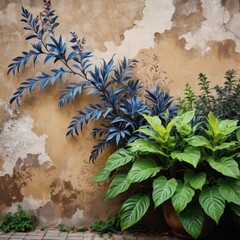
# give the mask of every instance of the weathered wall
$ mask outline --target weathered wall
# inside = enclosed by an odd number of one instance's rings
[[[37,212],[40,222],[51,224],[66,222],[71,225],[91,222],[98,217],[103,218],[117,210],[119,199],[108,201],[103,201],[103,193],[106,185],[96,186],[92,184],[93,177],[109,153],[107,152],[98,159],[95,165],[88,163],[89,152],[94,144],[87,129],[77,138],[66,138],[65,134],[72,117],[76,114],[76,110],[84,106],[85,102],[81,99],[81,104],[76,101],[68,107],[58,108],[57,101],[59,94],[60,86],[48,87],[42,92],[36,92],[23,98],[20,109],[15,105],[10,108],[9,100],[21,82],[26,78],[35,76],[42,68],[41,64],[35,68],[29,63],[25,69],[15,76],[7,75],[7,67],[11,60],[31,45],[24,40],[25,33],[21,21],[21,5],[25,6],[36,15],[42,10],[42,0],[0,0],[0,137],[0,212],[16,209],[16,203],[22,202],[25,207],[33,209]],[[93,52],[98,59],[103,58],[108,59],[116,52],[116,60],[123,57],[134,58],[139,61],[136,76],[142,80],[149,88],[155,81],[164,86],[168,86],[171,94],[177,97],[182,95],[184,84],[189,81],[196,91],[198,82],[197,77],[200,72],[206,73],[213,83],[223,82],[223,77],[226,70],[235,68],[239,73],[240,47],[240,1],[234,0],[190,0],[105,0],[52,0],[52,8],[58,11],[60,26],[56,32],[63,35],[64,39],[69,40],[69,32],[74,31],[80,36],[85,36],[87,40],[87,48]]]

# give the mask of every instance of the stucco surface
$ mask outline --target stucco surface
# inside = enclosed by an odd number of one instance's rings
[[[43,91],[34,90],[33,94],[24,95],[21,101],[20,108],[16,105],[9,106],[9,100],[20,84],[28,77],[33,77],[42,70],[48,71],[51,66],[44,66],[39,58],[35,68],[31,62],[16,75],[7,75],[8,66],[14,58],[30,47],[30,42],[24,41],[25,33],[21,21],[21,5],[27,8],[36,16],[42,9],[42,0],[1,0],[0,5],[0,157],[0,212],[16,209],[16,205],[19,201],[27,208],[35,210],[39,217],[39,222],[44,222],[50,224],[66,223],[74,225],[88,223],[99,217],[104,218],[117,211],[120,198],[112,200],[104,201],[104,191],[108,184],[93,185],[92,181],[95,174],[110,153],[111,148],[104,152],[94,164],[88,162],[89,155],[92,147],[96,142],[92,140],[89,130],[95,123],[91,123],[78,137],[66,138],[67,127],[78,109],[82,108],[90,101],[87,96],[79,98],[67,107],[60,108],[57,103],[60,91],[66,83],[77,79],[64,78],[61,86],[57,83],[53,86],[49,86]],[[86,0],[52,0],[52,8],[56,10],[59,16],[57,34],[61,34],[67,42],[70,38],[69,31],[75,31],[79,36],[87,38],[86,48],[93,52],[97,61],[103,58],[108,60],[115,54],[116,62],[124,57],[138,59],[135,75],[149,88],[156,83],[169,90],[174,97],[182,96],[185,82],[190,82],[194,89],[198,89],[198,74],[203,71],[213,83],[220,83],[224,81],[224,75],[227,69],[235,69],[239,74],[240,50],[240,2],[233,0],[194,0],[190,1],[180,0]]]

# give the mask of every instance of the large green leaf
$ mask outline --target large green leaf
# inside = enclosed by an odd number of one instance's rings
[[[229,157],[223,157],[219,159],[216,161],[211,157],[207,159],[207,160],[212,168],[221,173],[225,176],[227,176],[239,179],[240,175],[238,164],[233,158]]]
[[[196,168],[197,165],[199,161],[201,155],[200,153],[200,149],[196,147],[190,146],[186,148],[185,147],[184,152],[174,151],[171,153],[171,157],[174,159],[178,159],[179,161],[183,161],[188,163],[192,165]]]
[[[179,132],[181,136],[189,136],[189,133],[190,135],[192,131],[192,127],[191,120],[193,119],[195,111],[189,111],[185,113],[177,116],[176,118],[177,120],[175,124],[176,127],[178,132]]]
[[[170,135],[170,134],[172,130],[172,129],[176,122],[176,118],[174,119],[173,119],[167,124],[166,129],[166,130],[168,134],[169,137]]]
[[[192,132],[192,125],[189,123],[187,124],[179,126],[181,127],[177,126],[177,129],[181,136],[185,137],[189,136]]]
[[[145,154],[149,154],[153,153],[154,154],[158,154],[164,156],[168,156],[167,154],[162,151],[160,144],[157,143],[149,139],[138,139],[133,142],[127,145],[129,146],[131,151],[134,152]]]
[[[135,157],[131,152],[126,150],[122,148],[116,151],[112,154],[109,157],[105,165],[105,169],[109,171],[113,171],[115,169],[128,163],[129,162],[133,161],[135,158]]]
[[[212,186],[211,188],[207,186],[204,186],[199,196],[199,202],[202,207],[203,208],[205,213],[209,216],[218,224],[219,221],[224,211],[225,205],[225,200],[221,195],[218,190],[218,187],[216,186]]]
[[[190,203],[183,211],[178,214],[178,217],[183,226],[187,233],[193,237],[195,239],[197,239],[199,236],[201,234],[204,222],[204,212],[202,208],[198,205],[195,205]]]
[[[238,131],[237,129],[236,136],[239,143],[240,141],[240,128]]]
[[[177,121],[177,124],[184,126],[185,125],[189,123],[190,123],[194,116],[195,112],[194,110],[186,112],[185,113],[181,115],[176,117]]]
[[[140,159],[142,160],[135,161],[130,170],[127,177],[128,181],[132,183],[135,182],[140,182],[147,179],[152,177],[156,175],[160,170],[161,169],[160,166],[158,166],[154,160],[150,159]]]
[[[126,201],[125,201],[121,208],[120,212],[120,216],[121,226],[122,231],[130,227],[138,222],[144,215],[148,209],[150,205],[150,197],[147,195],[137,194],[132,196]]]
[[[142,133],[149,137],[151,137],[156,140],[158,140],[158,134],[152,129],[148,127],[150,126],[141,126],[137,131]]]
[[[206,173],[204,172],[195,173],[193,170],[189,170],[184,173],[184,181],[185,183],[189,183],[192,187],[193,188],[196,190],[197,189],[201,190],[203,186],[206,182]]]
[[[157,116],[149,116],[145,114],[143,114],[143,116],[147,121],[151,127],[152,127],[154,131],[158,133],[160,135],[165,135],[163,134],[167,131],[166,130],[162,124],[161,119]]]
[[[236,141],[232,141],[230,142],[225,142],[219,145],[214,147],[213,150],[214,151],[225,149],[235,149],[239,147],[239,143]],[[234,147],[236,148],[233,148]]]
[[[207,120],[209,124],[208,127],[210,131],[208,131],[208,134],[211,134],[212,137],[218,138],[218,136],[220,133],[219,125],[219,121],[211,111],[208,115],[208,116]]]
[[[183,182],[178,181],[178,184],[175,192],[173,196],[172,197],[172,203],[175,210],[178,213],[185,209],[188,203],[192,201],[192,197],[194,196],[195,192],[188,183],[186,184],[181,183]]]
[[[223,180],[219,181],[219,188],[218,188],[220,193],[224,199],[228,202],[230,202],[234,203],[238,205],[240,205],[240,180],[238,179],[225,179],[227,180]]]
[[[188,137],[187,142],[191,145],[197,147],[205,146],[206,147],[210,149],[212,149],[212,147],[210,143],[207,138],[206,138],[203,136],[193,136],[189,138]]]
[[[221,120],[220,124],[219,125],[220,130],[224,135],[228,135],[230,134],[239,128],[237,125],[238,121],[237,120],[225,119],[226,120]]]
[[[128,180],[127,182],[127,174],[125,173],[121,173],[123,174],[118,174],[112,181],[106,193],[106,197],[107,199],[112,198],[125,191],[129,188],[130,184]]]
[[[93,181],[95,184],[99,182],[104,181],[108,179],[109,179],[111,172],[112,171],[107,170],[105,167],[105,166],[101,168],[95,176],[93,180]]]
[[[168,180],[166,177],[162,176],[157,178],[153,181],[153,191],[152,195],[155,207],[155,208],[157,207],[170,198],[171,198],[175,191],[177,186],[177,182],[176,179],[173,178]]]

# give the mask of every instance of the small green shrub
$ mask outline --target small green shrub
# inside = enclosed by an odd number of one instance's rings
[[[3,217],[0,223],[0,229],[5,232],[15,231],[20,232],[25,232],[30,231],[35,229],[34,218],[32,211],[27,211],[23,210],[21,205],[19,203],[17,206],[17,211],[13,213],[11,212],[6,213]]]
[[[210,112],[213,112],[216,117],[220,119],[226,119],[239,120],[240,116],[240,101],[239,97],[240,91],[240,79],[238,78],[234,69],[226,71],[224,78],[226,79],[222,85],[217,85],[211,87],[211,82],[205,74],[201,73],[199,74],[199,78],[200,94],[195,93],[189,84],[190,83],[185,83],[184,93],[184,97],[178,99],[179,105],[180,103],[179,109],[184,112],[192,110],[195,110],[195,114],[198,121],[205,120]]]
[[[47,229],[48,229],[48,225],[46,224],[41,224],[39,227],[40,230],[43,231]]]
[[[77,230],[75,231],[80,232],[84,232],[89,230],[88,227],[84,226],[81,226],[75,229]]]
[[[66,225],[61,223],[61,224],[58,225],[58,227],[59,231],[64,232],[68,232],[70,229],[70,227],[66,226]]]
[[[5,214],[3,218],[4,219],[0,221],[0,229],[5,232],[10,232],[13,228],[13,214],[9,212]]]
[[[114,233],[118,231],[120,231],[120,224],[119,217],[115,216],[110,216],[106,221],[98,220],[90,224],[90,227],[89,227],[91,231],[95,231],[96,232],[101,236],[102,234],[106,234],[106,233],[110,234]]]

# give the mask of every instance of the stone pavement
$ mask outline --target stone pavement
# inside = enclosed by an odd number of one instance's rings
[[[38,229],[34,231],[24,233],[20,232],[15,232],[5,233],[0,231],[0,240],[179,240],[181,239],[174,236],[170,233],[163,233],[159,235],[151,235],[137,234],[139,235],[131,234],[124,234],[126,233],[120,234],[106,235],[100,236],[99,234],[92,232],[89,231],[85,232],[61,232],[58,230],[54,229],[50,229],[42,231]]]

